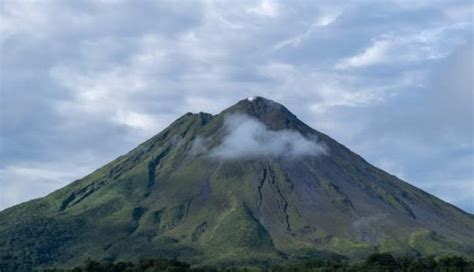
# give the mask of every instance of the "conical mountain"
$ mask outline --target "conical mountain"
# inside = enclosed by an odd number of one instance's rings
[[[89,175],[45,197],[27,202],[0,212],[0,268],[4,271],[25,270],[34,267],[73,266],[89,258],[112,261],[162,257],[175,258],[199,265],[238,265],[247,264],[266,265],[303,257],[326,257],[336,254],[355,259],[376,252],[389,252],[394,254],[433,255],[454,254],[474,257],[474,216],[467,213],[371,165],[359,156],[327,136],[307,126],[281,104],[259,97],[253,97],[241,101],[217,115],[203,113],[185,114],[160,133],[139,146]]]

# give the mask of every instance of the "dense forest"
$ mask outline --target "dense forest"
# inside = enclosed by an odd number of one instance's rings
[[[144,260],[137,262],[102,262],[89,260],[81,266],[70,269],[48,269],[43,271],[54,272],[104,272],[141,271],[152,272],[156,271],[179,272],[219,272],[223,271],[234,272],[253,271],[284,272],[331,271],[350,272],[369,271],[400,272],[404,271],[415,272],[470,272],[474,271],[474,262],[466,260],[465,258],[453,256],[437,258],[431,257],[422,257],[418,258],[410,257],[395,257],[390,254],[384,253],[382,254],[374,254],[368,257],[365,261],[357,263],[350,263],[344,260],[337,259],[333,260],[305,260],[295,261],[267,268],[250,267],[244,268],[192,268],[189,264],[175,260],[162,259],[150,260]]]

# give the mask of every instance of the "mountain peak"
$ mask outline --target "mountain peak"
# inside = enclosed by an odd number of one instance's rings
[[[263,104],[277,106],[283,107],[281,106],[284,106],[270,99],[264,98],[266,97],[256,96],[252,96],[245,99],[241,100],[241,102],[245,102],[255,104]]]
[[[258,102],[273,103],[277,103],[272,100],[268,99],[264,97],[258,96],[252,96],[247,98],[247,101],[251,102],[255,102],[260,101]]]
[[[253,96],[246,99],[250,102],[251,102],[255,101],[258,97],[259,96]]]
[[[300,122],[294,114],[289,111],[286,107],[279,103],[269,99],[259,96],[252,96],[239,101],[238,103],[223,111],[224,114],[229,114],[238,113],[248,115],[262,122],[269,128],[275,130],[289,129],[294,128],[295,122]]]

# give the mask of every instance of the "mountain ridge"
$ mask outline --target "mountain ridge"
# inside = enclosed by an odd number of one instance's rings
[[[373,166],[346,147],[303,123],[283,105],[261,97],[255,97],[242,100],[218,114],[186,113],[162,131],[132,150],[86,176],[44,197],[18,205],[0,212],[0,268],[7,269],[75,265],[90,257],[108,260],[132,260],[156,256],[180,259],[197,265],[249,264],[267,265],[310,256],[328,257],[335,254],[357,259],[374,252],[421,255],[442,254],[474,255],[474,216],[423,191]]]

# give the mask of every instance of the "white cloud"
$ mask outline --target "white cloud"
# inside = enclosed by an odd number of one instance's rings
[[[333,12],[335,13],[329,13],[322,15],[316,19],[315,23],[312,25],[317,26],[324,27],[329,25],[335,22],[340,15],[341,14],[337,13]]]
[[[105,71],[89,72],[75,71],[68,67],[54,67],[51,71],[51,76],[70,91],[75,100],[58,103],[57,110],[64,115],[81,113],[96,116],[103,116],[112,121],[121,124],[128,125],[134,128],[144,128],[147,126],[152,126],[151,122],[146,124],[153,119],[145,114],[136,112],[130,107],[129,103],[134,95],[135,96],[151,83],[150,81],[141,74],[139,70],[128,69],[125,67],[115,67]]]
[[[26,36],[30,39],[44,39],[51,36],[64,34],[63,31],[70,30],[79,30],[90,26],[90,21],[92,17],[86,12],[80,12],[76,10],[72,10],[61,3],[57,3],[42,1],[19,1],[5,0],[0,3],[0,34],[0,43],[10,38],[21,36]]]
[[[154,127],[157,122],[158,122],[155,117],[150,115],[141,113],[133,112],[122,112],[118,111],[115,117],[118,123],[124,124],[129,126],[133,128],[143,129],[144,130],[148,130],[153,127]]]
[[[382,101],[393,92],[404,85],[412,82],[406,80],[406,75],[402,75],[396,82],[384,84],[380,82],[372,82],[364,78],[347,75],[329,73],[309,70],[286,63],[273,62],[260,66],[258,69],[259,74],[272,79],[276,83],[272,88],[273,92],[284,94],[286,90],[292,90],[291,94],[285,95],[280,99],[284,99],[297,98],[299,106],[304,105],[313,113],[323,113],[338,107],[362,107],[377,104]]]
[[[386,58],[386,54],[392,44],[386,40],[376,40],[370,47],[366,49],[361,53],[349,58],[342,61],[336,66],[336,69],[343,69],[363,67],[383,62]]]
[[[279,42],[273,46],[273,50],[279,50],[289,46],[297,47],[299,45],[311,36],[317,29],[329,26],[330,25],[335,22],[340,15],[340,13],[333,12],[331,13],[324,14],[316,18],[316,19],[307,29],[307,30],[302,33],[292,37]]]
[[[280,10],[279,5],[278,3],[271,0],[263,0],[256,6],[252,7],[248,9],[248,12],[261,16],[265,17],[269,17],[273,18],[278,16]]]
[[[335,82],[328,82],[321,85],[319,89],[320,100],[312,104],[310,108],[313,112],[318,113],[322,113],[334,108],[343,106],[348,107],[359,107],[373,103],[372,104],[383,99],[384,93],[372,90],[368,87],[367,89],[356,90],[344,89],[343,84],[339,84]]]
[[[3,1],[0,16],[2,24],[0,24],[0,36],[3,40],[13,35],[17,35],[21,33],[34,34],[36,33],[35,28],[37,29],[42,26],[47,22],[47,18],[45,17],[44,10],[42,10],[42,6],[37,3],[29,1],[14,2],[10,1]]]
[[[160,74],[169,61],[170,49],[158,45],[169,41],[162,41],[146,35],[136,42],[137,50],[130,55],[120,63],[107,63],[106,55],[109,53],[103,51],[103,41],[95,42],[87,42],[83,44],[87,50],[81,50],[84,55],[84,61],[77,63],[66,63],[57,64],[50,69],[50,75],[53,80],[66,89],[74,99],[56,103],[56,111],[64,116],[81,114],[123,125],[136,129],[141,129],[148,132],[152,132],[162,128],[167,124],[159,117],[147,112],[147,109],[142,107],[142,103],[149,99],[151,91],[162,87],[159,80]],[[111,44],[109,38],[104,44]],[[89,59],[89,55],[94,55],[93,59]],[[167,117],[165,121],[171,121]],[[112,42],[123,42],[118,40]]]
[[[345,70],[355,68],[362,68],[377,64],[397,64],[401,65],[414,64],[426,61],[441,59],[449,56],[453,49],[463,44],[466,39],[450,39],[446,37],[452,32],[468,30],[473,24],[465,22],[458,22],[424,29],[419,29],[396,32],[392,31],[378,36],[371,45],[360,53],[348,58],[344,58],[337,63],[335,67],[338,70]]]
[[[228,134],[225,136],[220,145],[210,151],[210,156],[225,159],[250,158],[261,157],[288,157],[292,158],[302,156],[317,156],[326,153],[326,149],[322,145],[318,144],[316,138],[310,139],[306,138],[298,132],[290,130],[274,131],[267,129],[263,123],[246,115],[236,114],[226,117],[225,124]]]

